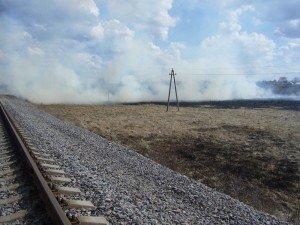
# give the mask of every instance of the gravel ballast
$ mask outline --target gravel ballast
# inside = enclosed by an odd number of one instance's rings
[[[258,211],[224,194],[217,192],[210,188],[156,163],[125,147],[118,145],[82,128],[67,124],[40,110],[31,104],[19,99],[2,97],[1,101],[12,114],[16,122],[24,128],[32,137],[32,141],[37,147],[46,151],[57,161],[72,179],[72,185],[80,188],[85,198],[92,201],[97,207],[92,215],[104,215],[111,224],[215,224],[287,224],[270,215]]]
[[[2,118],[0,118],[0,190],[0,220],[0,224],[19,225],[51,225],[51,221],[48,216],[45,208],[34,185],[29,172],[24,162],[20,160],[18,152],[13,143],[4,125]],[[13,214],[25,210],[27,211],[27,215],[18,219],[5,223],[5,219]],[[7,202],[9,199],[22,196],[23,198]],[[15,178],[6,179],[11,176],[15,174]]]

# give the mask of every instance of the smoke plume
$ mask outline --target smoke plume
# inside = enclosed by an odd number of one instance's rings
[[[216,27],[215,34],[199,39],[199,44],[193,46],[186,42],[170,40],[170,33],[180,22],[181,18],[170,12],[173,6],[172,0],[158,1],[128,1],[126,4],[116,0],[108,1],[50,0],[46,1],[34,0],[23,1],[19,0],[0,0],[0,92],[12,94],[25,98],[38,103],[102,103],[108,100],[116,102],[151,101],[165,100],[167,96],[171,68],[175,68],[179,96],[180,100],[193,101],[221,99],[270,97],[271,94],[258,87],[255,82],[264,78],[273,78],[273,74],[279,70],[272,67],[277,58],[285,49],[279,49],[274,41],[259,33],[243,31],[238,20],[240,14],[254,9],[248,7],[230,17]]]

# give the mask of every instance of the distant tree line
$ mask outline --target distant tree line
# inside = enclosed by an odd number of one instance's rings
[[[300,78],[298,77],[293,78],[295,79],[289,80],[285,77],[281,77],[277,80],[267,81],[261,81],[257,82],[257,85],[262,88],[270,90],[275,94],[284,95],[295,95],[300,96]]]

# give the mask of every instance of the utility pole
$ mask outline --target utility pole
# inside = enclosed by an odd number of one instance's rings
[[[172,82],[172,78],[174,82],[174,84],[176,97],[177,105],[177,109],[179,112],[179,103],[178,99],[177,90],[175,76],[176,75],[173,68],[172,67],[171,72],[169,75],[170,75],[170,79],[169,92],[168,97],[167,112],[169,109],[170,97]]]

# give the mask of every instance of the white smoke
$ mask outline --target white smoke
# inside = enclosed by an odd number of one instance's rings
[[[220,24],[216,34],[200,42],[199,46],[195,48],[181,43],[167,41],[169,29],[175,26],[178,19],[169,14],[172,4],[171,0],[162,1],[158,0],[151,3],[154,9],[148,12],[149,1],[130,2],[117,9],[118,1],[109,1],[97,4],[92,0],[81,1],[77,0],[68,0],[64,1],[54,0],[45,1],[33,0],[24,1],[18,0],[10,1],[0,0],[0,87],[12,94],[23,97],[35,102],[52,103],[89,103],[106,102],[109,94],[110,101],[120,102],[165,100],[168,92],[170,70],[173,66],[177,74],[179,99],[197,101],[201,100],[268,97],[269,95],[255,85],[256,81],[263,78],[244,75],[250,72],[255,73],[263,71],[259,67],[263,65],[272,65],[277,49],[276,44],[265,36],[261,34],[243,32],[236,21]],[[108,19],[101,15],[101,5],[111,13]],[[182,52],[196,56],[191,59],[186,59]],[[220,75],[225,73],[240,74],[240,76]],[[136,9],[141,14],[134,14]],[[257,67],[249,66],[249,62]]]

